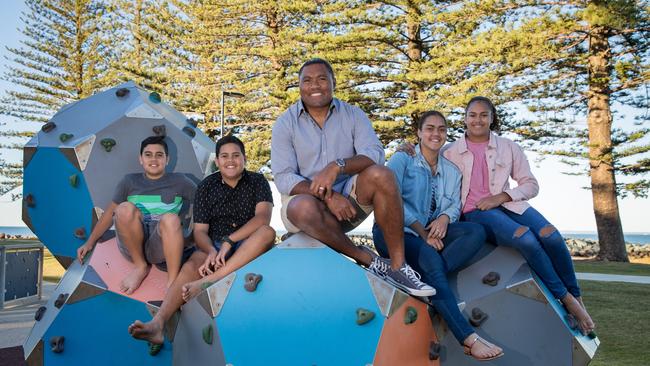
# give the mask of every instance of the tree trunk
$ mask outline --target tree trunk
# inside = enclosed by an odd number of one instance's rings
[[[406,27],[408,40],[407,42],[408,66],[409,72],[418,66],[423,60],[423,45],[421,35],[421,12],[417,5],[407,2],[407,22]],[[413,81],[409,81],[409,100],[406,102],[417,107],[424,89],[419,83]],[[416,127],[419,111],[416,109],[411,115],[413,126]]]
[[[612,117],[610,107],[610,91],[609,87],[611,67],[611,55],[608,40],[608,28],[601,26],[592,26],[589,43],[589,56],[588,60],[589,72],[588,113],[590,175],[594,210],[600,247],[598,258],[602,260],[628,262],[618,205],[611,136]]]

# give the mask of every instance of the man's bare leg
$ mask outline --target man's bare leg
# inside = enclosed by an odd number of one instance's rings
[[[120,241],[127,249],[136,268],[128,274],[121,282],[120,289],[127,294],[132,294],[140,285],[149,272],[150,266],[146,261],[144,256],[143,245],[142,215],[135,205],[129,202],[122,202],[115,210],[115,218],[116,232]]]
[[[375,219],[383,234],[386,242],[391,262],[391,267],[394,271],[401,267],[405,260],[404,248],[403,215],[402,200],[394,174],[389,168],[377,165],[372,165],[361,172],[357,178],[356,187],[357,200],[360,205],[373,205]]]
[[[205,283],[216,282],[242,267],[267,251],[271,248],[275,240],[275,231],[269,225],[264,225],[259,228],[248,238],[241,245],[224,264],[213,273],[207,276],[184,285],[182,289],[182,296],[184,301],[188,301],[203,290],[202,285]]]
[[[181,262],[183,251],[184,241],[180,219],[176,214],[164,214],[161,219],[158,227],[162,241],[163,251],[167,268],[167,273],[168,277],[167,288],[169,288],[178,275],[181,267]]]
[[[148,322],[144,323],[139,320],[135,321],[127,328],[132,337],[148,341],[155,344],[162,344],[164,341],[164,325],[181,306],[183,302],[181,295],[182,287],[184,284],[200,278],[198,270],[205,260],[206,254],[200,251],[196,251],[182,267],[177,277],[168,289],[162,304],[159,310],[153,318]]]
[[[290,200],[287,209],[287,217],[295,226],[308,235],[320,241],[335,250],[351,258],[367,267],[372,260],[372,256],[355,245],[343,231],[339,222],[333,214],[329,211],[324,203],[313,196],[305,194],[300,194]]]

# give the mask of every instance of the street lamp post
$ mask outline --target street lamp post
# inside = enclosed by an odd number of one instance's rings
[[[221,109],[220,122],[220,138],[224,137],[223,136],[224,128],[224,112],[225,108],[224,104],[224,100],[226,96],[230,97],[241,98],[245,96],[244,94],[238,92],[228,91],[221,90],[221,100],[220,105]]]

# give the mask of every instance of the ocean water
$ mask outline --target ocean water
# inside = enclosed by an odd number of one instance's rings
[[[650,233],[628,233],[624,235],[627,243],[650,244]],[[10,234],[10,235],[35,236],[27,227],[12,227],[0,226],[0,233]],[[576,232],[566,231],[561,233],[565,238],[584,239],[597,240],[597,234],[594,232]],[[371,233],[361,230],[359,231],[355,230],[349,234],[356,234],[371,235]]]

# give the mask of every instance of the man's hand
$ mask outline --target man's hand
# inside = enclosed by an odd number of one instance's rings
[[[446,235],[447,229],[449,222],[449,218],[445,213],[434,220],[424,229],[428,231],[428,238],[434,238],[443,239]]]
[[[87,253],[91,251],[94,247],[95,243],[94,242],[86,241],[84,244],[77,249],[77,258],[80,264],[83,264],[84,257],[85,257]]]
[[[215,270],[225,265],[226,261],[226,257],[232,248],[231,244],[227,242],[222,242],[221,248],[220,249],[216,257],[216,261]]]
[[[502,204],[511,200],[507,193],[502,193],[484,198],[478,201],[476,205],[479,210],[485,211],[499,206]]]
[[[198,271],[201,276],[204,277],[213,273],[216,264],[216,260],[218,253],[216,249],[212,248],[208,254],[203,264],[199,267]]]
[[[355,208],[348,199],[336,191],[335,193],[331,194],[330,198],[325,199],[324,203],[325,202],[330,212],[336,217],[338,221],[348,220],[353,219],[356,215],[356,210]]]
[[[340,168],[334,163],[330,163],[314,176],[311,182],[310,187],[310,193],[314,196],[322,200],[326,199],[331,197],[333,192],[332,188],[335,181],[339,173]]]
[[[416,156],[415,145],[407,141],[398,146],[395,151],[399,151],[407,153],[410,156]]]

